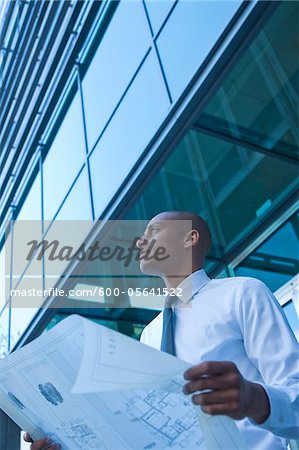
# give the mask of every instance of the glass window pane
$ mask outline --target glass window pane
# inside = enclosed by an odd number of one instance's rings
[[[243,276],[257,278],[262,281],[268,286],[271,291],[275,291],[276,290],[288,281],[290,280],[291,276],[284,274],[276,272],[272,272],[267,270],[263,270],[252,268],[245,267],[241,266],[237,266],[239,267],[234,271],[237,276]]]
[[[222,244],[225,248],[229,248],[238,240],[252,229],[269,210],[292,190],[296,184],[297,170],[295,166],[289,163],[257,153],[212,137],[195,132],[191,132],[185,141],[188,148],[189,144],[191,152],[197,160],[199,179],[203,180],[211,203],[214,210],[214,215],[217,219],[221,228]]]
[[[52,144],[48,154],[43,164],[43,178],[44,200],[44,216],[45,220],[51,220],[62,202],[84,162],[86,153],[85,148],[83,126],[80,99],[77,93],[72,103]]]
[[[175,8],[157,40],[158,48],[170,90],[174,98],[177,98],[183,91],[212,48],[242,2],[237,1],[180,1]]]
[[[38,311],[38,308],[26,308],[12,307],[11,322],[11,332],[10,339],[11,349],[14,347]]]
[[[147,219],[164,210],[188,210],[197,212],[207,219],[212,231],[214,243],[210,255],[216,258],[220,257],[234,245],[241,241],[271,208],[289,192],[297,177],[297,169],[291,164],[248,150],[196,132],[191,130],[171,155],[164,165],[149,183],[128,218],[140,217]]]
[[[132,337],[138,339],[145,325],[155,318],[158,313],[155,311],[145,310],[140,308],[136,309],[131,308],[119,309],[112,319],[111,317],[111,313],[102,307],[101,311],[92,309],[84,310],[84,315],[94,322],[110,328]],[[54,315],[53,317],[47,326],[47,330],[50,329],[69,315],[62,313]]]
[[[50,223],[46,222],[47,231],[44,237],[46,246],[44,254],[45,290],[54,286],[58,280],[60,280],[63,273],[72,262],[72,256],[75,250],[79,248],[85,240],[94,225],[93,220],[82,219],[67,217],[66,220],[62,213],[61,218],[59,217]],[[72,210],[71,207],[70,214],[76,214],[76,209]]]
[[[0,359],[4,357],[7,353],[8,351],[9,331],[9,308],[7,307],[2,310],[0,308]]]
[[[298,116],[299,102],[298,98],[299,76],[299,61],[297,57],[297,49],[299,10],[297,2],[282,2],[268,22],[241,59],[228,76],[224,83],[205,110],[205,114],[199,117],[198,124],[222,133],[239,138],[272,151],[294,157],[298,154]]]
[[[79,176],[58,213],[56,217],[57,220],[91,220],[92,218],[91,201],[90,194],[87,171],[85,167],[82,171]]]
[[[145,2],[149,17],[154,34],[155,35],[156,35],[163,23],[167,15],[172,7],[174,3],[174,0],[146,0]]]
[[[96,217],[100,215],[134,165],[165,117],[169,106],[169,102],[159,70],[156,59],[150,53],[126,96],[122,102],[109,126],[92,154],[90,159],[91,169],[91,175]]]
[[[0,311],[4,306],[5,302],[9,299],[10,275],[10,264],[11,260],[10,255],[10,245],[6,246],[5,242],[4,245],[1,250],[0,255]]]
[[[39,172],[36,177],[23,204],[17,218],[19,220],[41,220],[41,177]]]
[[[5,286],[5,269],[7,270],[5,263],[5,251],[4,247],[3,247],[0,254],[0,312],[4,304],[6,299]]]
[[[150,45],[150,34],[142,2],[137,2],[121,2],[116,11],[99,47],[84,79],[82,84],[88,137],[89,149],[93,147],[101,131],[109,118],[146,53]]]
[[[284,312],[293,331],[298,341],[299,341],[299,320],[298,315],[294,306],[294,304],[292,300],[285,305],[283,307]]]
[[[299,219],[298,215],[294,215],[291,219],[278,230],[260,246],[258,248],[254,253],[257,257],[261,254],[265,255],[271,258],[277,257],[294,262],[299,259],[299,248],[298,244],[299,228]],[[296,273],[294,270],[294,276]]]
[[[15,289],[15,293],[11,298],[11,329],[10,338],[11,350],[28,326],[39,309],[39,307],[43,301],[42,288],[43,290],[43,283],[42,276],[35,273],[33,278],[29,268],[26,273],[14,289]]]
[[[41,277],[42,271],[42,260],[38,261],[34,260],[31,264],[29,255],[32,248],[30,242],[34,240],[41,241],[42,232],[41,221],[37,220],[17,220],[13,222],[13,234],[12,239],[8,238],[5,242],[9,245],[12,245],[13,251],[12,270],[11,274],[12,278],[12,287],[15,287],[24,273],[30,271],[30,275]]]
[[[25,221],[30,221],[36,232],[35,239],[41,240],[42,230],[41,197],[41,176],[39,171],[22,206],[15,222],[14,220],[14,227],[13,232],[14,238],[11,242],[9,238],[9,244],[13,246],[13,260],[12,283],[13,288],[18,281],[21,274],[25,269],[28,261],[23,260],[21,261],[19,257],[19,239],[22,239]],[[32,227],[28,223],[27,226]]]
[[[279,64],[274,63],[270,75],[277,79],[276,91],[268,91],[269,87],[266,83],[267,71],[263,74],[264,82],[259,84],[258,79],[251,80],[251,74],[260,70],[260,64],[264,57],[269,60],[271,53],[270,30],[266,39],[262,41],[262,32],[255,41],[255,51],[250,48],[244,55],[232,71],[237,70],[234,82],[225,81],[223,87],[211,100],[205,112],[199,116],[193,126],[157,173],[151,178],[137,202],[133,206],[125,218],[132,219],[149,219],[154,215],[164,210],[189,210],[199,213],[208,221],[213,234],[213,245],[208,258],[208,269],[212,270],[233,248],[237,248],[252,233],[256,226],[293,193],[296,185],[297,169],[291,158],[277,158],[263,152],[262,144],[268,149],[282,123],[292,125],[294,116],[286,112],[277,122],[272,122],[271,107],[264,111],[268,99],[276,99],[284,93],[285,104],[288,90],[295,74],[293,65],[298,65],[297,59],[293,57],[288,59],[289,42],[293,53],[294,43],[291,38],[294,29],[284,35],[287,39],[280,39],[279,50],[284,56],[283,64],[285,69],[283,73]],[[286,256],[286,252],[294,246],[294,235],[289,235],[287,244],[279,246],[275,258],[267,270],[267,274],[260,274],[268,284],[276,283],[280,285],[289,278],[294,269],[294,256]],[[157,41],[163,40],[171,27],[173,37],[177,32],[177,41],[180,37],[180,27],[175,28],[172,22],[179,23],[178,12],[186,8],[186,24],[189,11],[193,8],[206,8],[211,12],[214,7],[204,2],[186,2],[178,2]],[[294,4],[287,6],[286,2],[278,7],[274,15],[269,18],[266,28],[271,25],[272,34],[281,28],[276,13],[285,9],[294,10]],[[267,135],[263,142],[257,139],[256,126],[263,125],[262,117],[269,128],[265,128]],[[183,41],[178,53],[173,52],[173,73],[176,66],[185,66],[177,63],[185,50]],[[241,134],[238,122],[239,116],[248,119],[246,135]],[[227,136],[221,122],[221,113],[226,120],[230,117],[229,130],[231,135]],[[286,26],[288,14],[280,14],[282,30]],[[171,45],[170,39],[164,52],[169,53]],[[227,98],[235,100],[235,105],[233,109]],[[182,33],[189,33],[188,27],[184,26]],[[246,146],[246,138],[254,145]],[[231,138],[235,131],[237,139]],[[266,243],[263,252],[267,254]],[[290,259],[283,262],[281,257]],[[284,238],[274,237],[285,242]],[[214,17],[219,21],[217,12]],[[254,267],[256,271],[262,267]]]
[[[236,275],[241,276],[250,276],[258,278],[267,284],[272,291],[276,291],[280,287],[295,276],[299,271],[299,242],[298,244],[299,229],[298,216],[294,215],[290,220],[281,227],[274,233],[261,245],[243,261],[235,270]]]

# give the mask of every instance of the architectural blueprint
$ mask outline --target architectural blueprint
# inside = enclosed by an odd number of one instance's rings
[[[191,365],[172,356],[144,345],[128,337],[76,315],[62,321],[51,330],[26,346],[0,361],[0,406],[21,428],[30,432],[34,439],[49,436],[67,450],[96,450],[188,449],[234,449],[241,450],[245,448],[234,422],[228,418],[207,416],[191,403],[190,399],[182,394],[183,379],[182,374]]]

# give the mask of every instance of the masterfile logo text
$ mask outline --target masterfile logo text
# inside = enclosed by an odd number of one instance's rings
[[[63,307],[71,307],[70,300],[76,300],[76,307],[85,307],[90,304],[94,307],[130,307],[132,298],[154,296],[163,299],[168,293],[160,279],[166,272],[168,276],[183,278],[186,274],[180,272],[178,245],[191,230],[192,222],[187,220],[167,220],[154,225],[146,221],[133,220],[111,221],[56,221],[51,223],[36,221],[15,221],[11,227],[6,239],[6,291],[13,299],[14,307],[40,307],[46,297],[56,297],[63,301]],[[192,259],[190,253],[190,261],[183,267],[187,274],[192,272]],[[78,301],[83,300],[82,306]]]

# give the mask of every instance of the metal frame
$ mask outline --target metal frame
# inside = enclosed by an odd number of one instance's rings
[[[242,265],[243,267],[256,269],[258,270],[262,270],[284,274],[288,274],[292,273],[294,277],[299,271],[298,263],[297,259],[293,258],[289,258],[277,256],[274,256],[258,252],[258,257],[261,259],[247,259],[243,260]],[[275,261],[272,260],[275,258]]]
[[[168,118],[162,126],[160,130],[149,144],[142,157],[138,160],[125,181],[121,186],[101,216],[102,219],[115,219],[123,217],[135,200],[139,196],[147,182],[162,165],[173,149],[190,128],[195,119],[222,82],[227,73],[250,44],[264,23],[277,7],[277,2],[267,2],[246,4],[234,20],[229,29],[232,34],[228,45],[228,35],[224,35],[223,40],[218,42],[218,49],[214,48],[211,60],[205,63],[205,71],[201,67]],[[40,310],[30,326],[23,335],[15,348],[20,347],[38,335],[44,328],[49,319],[55,312],[55,298],[48,298],[44,305],[45,309]],[[66,271],[64,280],[71,275],[75,267],[73,266]],[[217,273],[221,271],[223,267],[218,267]],[[64,286],[63,280],[57,286]],[[209,66],[210,73],[207,78],[207,71]]]
[[[11,204],[18,185],[21,181],[24,174],[24,170],[28,164],[51,117],[54,109],[76,62],[77,56],[84,43],[87,36],[88,36],[91,25],[94,21],[102,4],[100,1],[92,2],[85,2],[77,1],[72,7],[72,13],[68,19],[65,28],[64,37],[60,39],[59,46],[51,63],[46,75],[40,88],[38,96],[27,120],[17,144],[10,143],[16,145],[13,156],[10,159],[9,168],[4,166],[3,181],[3,191],[8,188],[6,203],[3,207],[1,218],[2,221],[10,204]],[[17,163],[21,153],[24,153],[24,147],[27,147],[25,160],[22,163],[16,172]],[[27,138],[29,131],[33,126],[37,127],[32,140],[28,142]],[[16,176],[13,185],[9,185],[9,180],[13,172]],[[47,93],[47,103],[42,110],[40,109],[45,99],[46,91]],[[28,111],[23,110],[20,120],[23,120]],[[47,48],[49,53],[54,43],[52,40]],[[68,53],[67,58],[62,58],[65,53],[68,46]],[[79,24],[83,14],[85,19],[83,24]],[[50,63],[44,61],[45,66]],[[59,76],[57,68],[60,67]],[[57,3],[64,4],[64,2],[58,2]],[[53,25],[50,29],[54,30]],[[77,27],[78,31],[73,28]]]
[[[256,4],[250,4],[250,9],[244,13],[245,17],[239,18],[241,23],[235,24],[236,28],[233,32],[235,33],[229,46],[223,50],[224,41],[219,46],[217,54],[215,51],[209,67],[210,73],[207,77],[208,63],[206,63],[205,70],[200,69],[173,109],[171,114],[166,120],[154,138],[149,144],[144,153],[136,163],[103,213],[100,218],[121,218],[141,194],[146,184],[165,162],[170,154],[192,126],[199,114],[218,88],[231,68],[251,43],[263,24],[276,8],[279,2],[263,2]],[[215,64],[216,54],[219,59]]]
[[[192,126],[192,129],[201,133],[209,135],[244,148],[282,160],[289,163],[295,164],[299,164],[299,159],[288,155],[288,150],[281,147],[286,143],[279,143],[275,145],[275,149],[273,150],[268,149],[249,140],[248,136],[255,137],[257,138],[251,140],[257,142],[263,137],[253,131],[237,125],[238,131],[242,138],[229,134],[224,131],[227,126],[227,121],[203,113],[198,122]],[[295,152],[295,149],[291,149]]]
[[[247,2],[237,15],[227,31],[194,77],[167,119],[126,178],[100,217],[114,219],[123,217],[131,206],[140,195],[146,184],[163,164],[178,143],[194,123],[195,119],[224,80],[226,75],[250,44],[265,22],[281,2]],[[10,166],[6,172],[5,183],[7,187],[7,202],[4,207],[1,219],[5,217],[16,192],[17,187],[32,156],[33,150],[38,144],[39,138],[44,131],[76,61],[78,53],[88,35],[88,30],[92,25],[100,7],[100,2],[92,2],[83,26],[78,33],[77,38],[59,79],[56,84],[53,94],[38,123],[35,137],[28,145],[27,153],[22,165],[18,170],[13,186],[8,186],[12,171],[17,162],[25,141],[25,136],[34,121],[47,89],[42,89],[22,138],[20,139]],[[227,255],[225,264],[229,263],[233,267],[250,253],[268,235],[293,213],[296,198],[293,192],[287,201],[266,217],[242,245],[234,249]],[[40,334],[56,311],[54,298],[48,298],[45,304],[46,309],[40,310],[15,347],[19,348]],[[0,418],[1,440],[1,449],[11,449],[12,442],[11,433],[19,433],[18,427],[14,426],[2,414]],[[218,275],[223,269],[224,265],[222,261],[216,268],[211,275]],[[45,80],[45,85],[49,84],[54,71],[49,70],[48,76]],[[73,32],[73,24],[67,28],[68,38]],[[57,57],[60,58],[64,49],[60,47]],[[70,267],[65,275],[69,276],[74,268]],[[86,69],[83,63],[82,70]]]
[[[290,302],[288,301],[293,301],[294,306],[299,318],[299,274],[295,276],[275,292],[275,295],[281,305],[282,306],[288,303]]]

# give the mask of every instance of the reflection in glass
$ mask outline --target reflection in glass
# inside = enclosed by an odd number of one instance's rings
[[[44,211],[44,217],[46,221],[52,219],[80,170],[85,160],[85,147],[83,129],[83,123],[79,96],[77,93],[54,140],[43,164]]]
[[[288,259],[294,263],[295,261],[299,259],[299,249],[298,245],[299,231],[299,215],[294,214],[288,221],[266,240],[254,253],[258,252],[268,256],[270,258],[274,257],[283,258],[287,261]]]
[[[127,218],[141,217],[149,219],[154,215],[164,210],[188,210],[196,212],[203,216],[208,222],[212,232],[214,244],[209,256],[219,258],[246,235],[275,204],[279,200],[288,194],[297,177],[297,169],[293,165],[228,143],[194,131],[190,131],[151,181]]]
[[[88,137],[89,149],[93,147],[100,133],[113,111],[129,83],[150,46],[150,35],[142,2],[121,2],[116,11],[90,66],[82,84]]]
[[[262,281],[273,291],[274,291],[290,280],[291,276],[283,273],[274,272],[269,270],[265,270],[256,268],[244,267],[241,264],[235,271],[236,276],[243,276],[256,278]]]
[[[207,267],[210,271],[232,248],[237,248],[262,220],[294,191],[297,177],[297,168],[289,156],[290,145],[294,145],[294,110],[299,98],[294,95],[298,70],[298,59],[293,56],[295,50],[296,20],[299,8],[292,2],[282,2],[264,28],[231,72],[219,90],[196,120],[192,128],[174,150],[166,162],[148,183],[141,196],[126,215],[128,219],[149,219],[163,210],[189,210],[199,213],[207,220],[211,229],[214,243],[210,252]],[[202,18],[212,13],[214,7],[220,6],[215,2],[178,2],[158,39],[158,45],[170,87],[178,92],[181,86],[185,86],[190,76],[192,63],[198,68],[198,58],[205,56],[194,52],[194,43],[202,30],[198,26],[199,12],[203,13]],[[282,283],[290,277],[287,266],[283,271],[280,259],[279,278],[276,274],[278,267],[268,267],[266,283]],[[295,244],[291,238],[288,244],[279,245],[276,259]],[[282,160],[265,154],[262,147],[280,152]],[[218,10],[211,21],[216,20],[220,28],[221,15]],[[233,14],[225,1],[221,3],[227,14]],[[231,8],[237,8],[238,2],[230,2]],[[185,64],[178,64],[181,57]],[[247,142],[255,144],[248,147]]]
[[[97,323],[120,332],[133,338],[139,339],[141,333],[146,324],[152,320],[157,315],[156,311],[145,310],[140,308],[132,309],[134,308],[127,309],[117,308],[112,310],[102,309],[94,309],[84,310],[84,312],[80,311],[86,317],[88,317]],[[68,314],[75,311],[67,309],[55,315],[51,320],[46,329],[50,329],[62,320],[68,316]]]
[[[157,40],[157,44],[165,74],[172,94],[174,98],[178,98],[197,71],[203,62],[237,10],[242,2],[238,0],[234,1],[179,1]]]
[[[169,103],[156,60],[150,53],[109,125],[90,158],[92,186],[96,217],[100,215],[127,176],[157,130],[166,115]]]
[[[299,245],[298,241],[299,233],[299,225],[298,216],[294,215],[241,263],[235,270],[236,275],[241,276],[249,276],[258,278],[264,282],[273,291],[275,291],[296,275],[299,270]]]
[[[199,117],[197,124],[219,133],[238,138],[262,147],[268,150],[292,157],[298,156],[298,119],[299,101],[298,97],[299,77],[299,61],[297,57],[298,39],[298,21],[299,17],[298,6],[297,2],[282,2],[266,25],[232,71],[205,110],[205,114]]]

